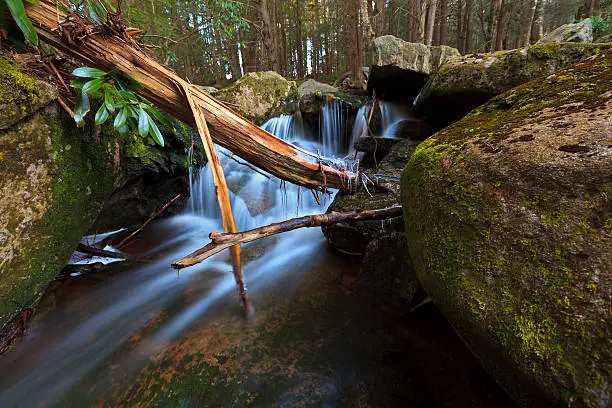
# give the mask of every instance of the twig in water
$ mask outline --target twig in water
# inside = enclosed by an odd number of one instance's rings
[[[182,194],[178,194],[158,210],[153,213],[142,225],[128,236],[119,242],[116,248],[120,249],[131,239],[140,232],[154,219],[167,209],[171,203],[178,199]]]

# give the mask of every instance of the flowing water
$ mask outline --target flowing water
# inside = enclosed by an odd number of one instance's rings
[[[357,273],[358,263],[330,252],[319,228],[298,230],[244,245],[244,274],[254,313],[245,319],[238,304],[233,277],[226,252],[177,273],[168,265],[208,242],[208,233],[222,230],[210,172],[205,168],[190,171],[191,197],[183,214],[151,223],[126,250],[152,260],[149,264],[114,264],[111,272],[72,279],[57,285],[45,298],[39,308],[52,310],[32,324],[30,332],[13,351],[0,360],[0,407],[181,406],[293,406],[299,403],[308,406],[398,406],[406,402],[442,407],[446,401],[464,401],[467,406],[485,406],[507,401],[457,341],[450,346],[459,363],[447,364],[448,347],[437,339],[455,338],[439,315],[418,320],[410,330],[426,334],[406,336],[377,312],[338,284]],[[324,212],[332,197],[324,196],[319,206],[309,191],[284,183],[239,164],[222,155],[238,229],[244,230],[297,215]],[[342,155],[349,149],[342,141],[342,109],[332,105],[324,114],[322,145],[305,143],[306,148]],[[263,127],[288,141],[300,144],[302,136],[292,117],[284,116],[268,121]],[[441,377],[439,365],[453,382],[442,396],[435,392]],[[474,375],[481,379],[477,388],[472,385]],[[430,367],[428,359],[442,360]]]

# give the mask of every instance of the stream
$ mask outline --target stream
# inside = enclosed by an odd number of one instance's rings
[[[386,407],[515,407],[513,403],[481,367],[432,303],[424,306],[409,315],[390,318],[372,305],[367,299],[351,291],[350,284],[359,270],[360,261],[337,253],[330,249],[319,228],[305,228],[243,245],[243,270],[253,313],[245,318],[238,302],[228,254],[222,253],[200,264],[177,272],[169,264],[208,243],[208,233],[222,230],[210,172],[207,168],[190,170],[191,197],[182,214],[153,222],[124,249],[129,253],[151,260],[140,264],[113,263],[108,270],[56,282],[44,298],[26,336],[0,362],[0,407],[90,407],[94,406],[177,407],[309,406]],[[232,204],[239,231],[301,215],[324,212],[334,196],[323,196],[319,206],[310,192],[253,171],[221,155],[231,192]],[[331,103],[323,109],[319,141],[304,141],[291,115],[271,119],[262,127],[286,140],[322,154],[342,156],[351,150],[352,139],[361,132],[344,129],[343,109]],[[384,117],[389,127],[399,119]]]

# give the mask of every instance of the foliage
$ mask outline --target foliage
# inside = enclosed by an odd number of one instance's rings
[[[98,98],[103,101],[95,115],[95,123],[99,125],[103,124],[114,114],[114,128],[124,135],[132,131],[137,131],[143,137],[150,135],[156,143],[163,147],[164,143],[162,135],[155,121],[165,125],[170,125],[164,115],[143,98],[136,95],[127,88],[126,83],[135,88],[141,87],[139,83],[132,78],[114,70],[108,73],[97,68],[79,67],[71,73],[78,78],[71,82],[71,86],[77,90],[77,97],[74,112],[74,120],[79,125],[84,124],[84,119],[91,109],[90,98]]]
[[[604,17],[600,16],[593,16],[591,19],[592,23],[593,31],[594,36],[596,37],[605,33],[612,30],[612,16],[608,16]]]
[[[15,22],[18,26],[26,39],[35,45],[38,45],[38,37],[34,27],[26,14],[23,2],[22,0],[4,0],[0,5],[0,31],[4,33],[8,32],[8,24],[4,17],[7,7]],[[4,35],[5,39],[6,35]]]

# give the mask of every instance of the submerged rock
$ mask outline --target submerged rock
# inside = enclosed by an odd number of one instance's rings
[[[402,198],[408,247],[420,282],[490,372],[523,406],[609,406],[612,396],[610,381],[612,370],[610,303],[612,296],[612,205],[612,152],[610,148],[612,137],[612,52],[607,51],[559,72],[518,87],[495,98],[460,121],[437,133],[421,144],[406,167],[402,181]]]
[[[280,112],[289,99],[297,97],[297,90],[295,82],[287,80],[277,73],[272,71],[248,73],[236,82],[229,86],[218,91],[214,96],[218,99],[228,104],[231,108],[236,110],[247,118],[258,124],[261,124],[271,117]]]
[[[571,24],[566,24],[559,27],[542,37],[537,43],[565,42],[571,42],[588,43],[593,42],[593,28],[591,19],[585,19],[580,22]]]
[[[540,77],[549,75],[560,69],[596,54],[611,47],[601,45],[569,43],[544,43],[521,49],[482,54],[475,54],[447,60],[432,76],[415,101],[415,110],[444,125],[454,122],[492,97],[524,83]]]
[[[375,302],[394,315],[399,315],[408,313],[420,286],[414,272],[412,261],[406,247],[406,238],[404,233],[394,232],[389,234],[379,236],[367,245],[363,260],[363,264],[354,283],[355,289],[370,296]]]

